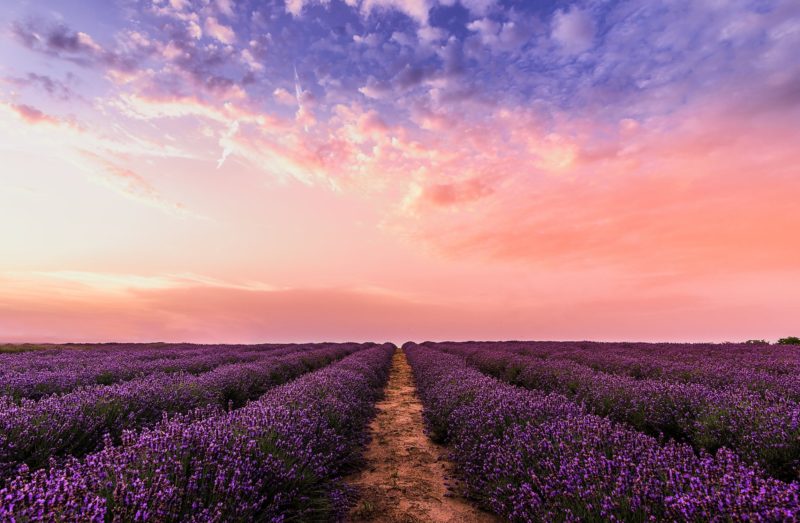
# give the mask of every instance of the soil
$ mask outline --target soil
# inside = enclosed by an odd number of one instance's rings
[[[361,471],[350,478],[350,483],[360,491],[360,498],[349,514],[348,521],[355,522],[415,523],[420,522],[449,523],[472,523],[497,522],[497,518],[479,510],[448,488],[446,477],[451,477],[452,466],[446,459],[446,449],[433,443],[423,432],[422,406],[417,394],[411,369],[402,350],[397,350],[394,355],[384,399],[377,404],[378,413],[371,424],[372,439],[365,453],[366,465]]]

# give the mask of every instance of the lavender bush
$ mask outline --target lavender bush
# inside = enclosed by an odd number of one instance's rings
[[[800,477],[800,404],[781,395],[768,391],[758,393],[746,388],[733,386],[714,388],[699,384],[657,379],[637,379],[631,376],[605,373],[567,359],[551,358],[543,359],[509,350],[504,343],[494,343],[478,349],[465,344],[443,344],[436,347],[467,357],[468,362],[480,370],[513,384],[546,392],[558,392],[585,406],[591,412],[629,425],[647,434],[688,442],[696,449],[702,449],[714,453],[725,446],[750,463],[757,463],[777,479],[792,480]]]
[[[346,506],[346,490],[340,477],[358,461],[365,438],[365,427],[373,413],[374,403],[387,377],[393,346],[383,345],[359,351],[334,364],[279,387],[241,409],[197,420],[171,419],[141,433],[125,432],[121,445],[112,445],[81,460],[70,458],[63,466],[21,474],[0,492],[0,521],[316,521],[341,516]]]
[[[81,348],[58,348],[15,354],[0,355],[0,394],[11,396],[16,399],[37,399],[53,394],[61,394],[86,386],[111,384],[158,372],[168,373],[181,372],[195,374],[207,371],[223,364],[255,360],[265,352],[287,350],[287,345],[251,346],[224,345],[204,346],[189,344],[164,345],[160,344],[111,344]]]
[[[661,441],[591,413],[562,395],[517,388],[485,375],[467,365],[463,357],[408,343],[405,348],[425,409],[425,418],[431,436],[452,446],[452,456],[467,494],[486,508],[511,521],[796,521],[800,513],[800,486],[766,477],[760,471],[745,464],[735,454],[723,449],[714,456],[701,452],[698,456],[689,445]]]
[[[124,430],[140,428],[159,421],[167,413],[181,413],[202,407],[221,409],[241,407],[247,400],[258,397],[271,387],[285,382],[299,375],[327,364],[364,347],[357,344],[292,346],[264,352],[254,361],[224,365],[197,376],[183,373],[166,374],[158,373],[114,385],[83,388],[61,396],[53,396],[36,401],[24,400],[19,404],[6,400],[0,402],[0,486],[23,464],[34,469],[47,465],[50,459],[68,455],[80,456],[97,449],[108,434],[116,442]]]
[[[606,373],[625,375],[638,379],[659,379],[684,383],[694,383],[713,388],[739,387],[762,393],[769,391],[796,401],[800,399],[800,361],[796,351],[779,345],[753,347],[747,344],[710,344],[563,342],[471,342],[467,343],[448,343],[439,345],[473,352],[500,349],[516,354],[547,360],[568,360]]]

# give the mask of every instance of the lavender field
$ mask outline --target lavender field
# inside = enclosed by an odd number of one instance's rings
[[[0,354],[0,522],[129,521],[542,521],[800,521],[800,352],[796,346],[731,344],[649,344],[570,342],[510,342],[408,343],[400,349],[391,344],[194,345],[190,344],[126,344],[12,347]]]
[[[800,337],[800,189],[800,0],[0,0],[0,523],[606,523],[800,523]]]

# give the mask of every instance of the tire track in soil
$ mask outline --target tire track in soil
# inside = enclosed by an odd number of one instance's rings
[[[446,449],[431,442],[423,430],[422,405],[417,395],[411,369],[402,350],[398,349],[394,355],[384,399],[377,404],[377,414],[370,427],[372,439],[364,455],[366,462],[364,469],[349,478],[349,483],[359,489],[360,498],[347,517],[350,522],[413,523],[421,522],[444,523],[487,523],[501,520],[470,505],[467,501],[448,490],[445,477],[451,477],[452,466],[446,458]]]

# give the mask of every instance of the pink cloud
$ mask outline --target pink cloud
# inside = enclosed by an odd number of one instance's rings
[[[99,168],[98,180],[115,191],[127,197],[167,211],[179,214],[188,213],[182,204],[169,201],[144,177],[130,169],[123,167],[92,153],[84,152],[83,155]]]
[[[234,7],[233,0],[216,0],[215,4],[221,13],[229,17],[234,16]]]
[[[715,302],[686,291],[672,291],[649,297],[621,286],[615,297],[577,299],[565,305],[538,296],[527,304],[509,309],[486,301],[456,305],[415,300],[391,293],[343,288],[316,288],[277,290],[251,290],[211,286],[182,286],[133,290],[121,296],[94,291],[48,292],[46,301],[28,291],[21,295],[0,294],[0,341],[154,341],[238,342],[340,340],[387,340],[400,343],[407,340],[444,339],[570,339],[721,340],[760,336],[772,338],[794,327],[790,316],[782,313],[786,306],[758,297],[748,306]],[[675,325],[682,326],[676,337]]]
[[[210,36],[225,44],[233,44],[236,39],[234,31],[229,27],[221,23],[214,17],[208,17],[205,22],[205,31]]]
[[[684,112],[648,126],[624,122],[618,144],[603,149],[584,139],[569,146],[574,158],[560,171],[551,169],[548,176],[534,176],[541,149],[548,150],[548,140],[532,133],[526,141],[534,146],[529,158],[510,164],[494,163],[495,189],[478,210],[460,215],[436,216],[422,222],[422,234],[445,251],[458,256],[469,254],[507,260],[529,260],[542,267],[606,264],[640,273],[673,271],[684,276],[757,270],[782,270],[800,266],[800,245],[786,240],[785,231],[800,230],[800,217],[792,210],[800,190],[800,180],[790,174],[800,160],[800,156],[785,140],[792,130],[774,119],[755,125],[755,121],[722,115],[709,108],[702,117]],[[458,193],[447,187],[438,198],[426,197],[431,203],[456,197]],[[557,142],[543,156],[560,149]],[[519,140],[527,135],[520,129]]]
[[[8,107],[26,122],[29,124],[38,124],[45,123],[53,125],[59,125],[62,121],[55,117],[51,116],[32,106],[24,104],[8,104]]]
[[[463,182],[443,183],[435,184],[424,187],[420,199],[425,203],[429,203],[438,206],[446,206],[466,203],[489,195],[494,191],[485,180],[481,178],[474,178]]]
[[[68,294],[51,292],[50,300],[40,300],[36,295],[0,296],[0,339],[8,340],[26,336],[30,339],[91,340],[115,339],[138,340],[255,341],[268,339],[294,341],[321,340],[386,339],[391,336],[402,338],[410,327],[420,332],[433,333],[438,327],[457,324],[460,311],[451,307],[413,301],[387,292],[341,288],[273,290],[247,290],[234,288],[203,286],[158,288],[134,290],[122,295],[105,293],[94,290],[71,290]]]
[[[296,97],[287,90],[283,88],[276,88],[273,92],[273,96],[275,100],[279,103],[283,105],[294,106],[298,103]]]

